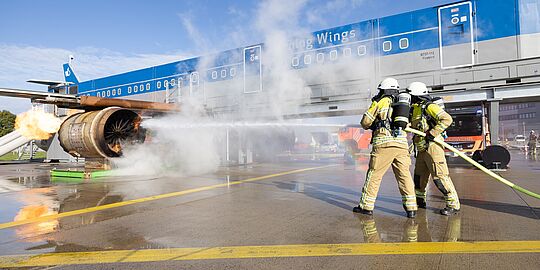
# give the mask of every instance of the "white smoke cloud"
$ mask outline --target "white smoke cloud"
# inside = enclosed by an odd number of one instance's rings
[[[262,57],[264,65],[264,91],[268,93],[266,98],[275,117],[280,118],[287,113],[293,113],[297,112],[299,106],[307,102],[309,97],[310,91],[305,82],[295,71],[291,69],[290,60],[292,57],[292,53],[289,49],[289,39],[293,34],[306,33],[308,32],[299,26],[299,22],[302,10],[308,1],[267,0],[260,3],[257,13],[255,24],[258,30],[263,33],[265,46]]]
[[[219,167],[220,163],[216,135],[220,130],[201,128],[184,129],[180,131],[174,126],[185,124],[205,122],[207,118],[204,113],[204,109],[196,102],[185,101],[182,106],[182,113],[172,114],[164,117],[144,120],[141,125],[150,131],[147,143],[130,147],[124,150],[124,157],[114,161],[117,168],[116,175],[138,175],[179,176],[194,175],[213,172]]]
[[[119,174],[182,175],[190,175],[208,173],[217,170],[224,156],[225,141],[225,130],[238,134],[230,143],[237,146],[231,151],[242,151],[242,145],[252,145],[258,152],[275,154],[277,149],[285,149],[290,141],[290,130],[282,117],[299,112],[302,105],[308,104],[311,91],[308,82],[326,83],[328,88],[339,87],[332,84],[345,78],[357,76],[363,70],[356,66],[363,63],[349,59],[336,63],[315,65],[310,68],[308,73],[304,70],[291,69],[291,61],[293,54],[288,44],[291,38],[312,38],[310,32],[299,24],[304,17],[308,1],[267,0],[260,3],[254,17],[255,30],[265,37],[262,58],[264,79],[262,92],[250,95],[243,93],[243,80],[230,80],[217,83],[208,82],[201,86],[204,90],[204,96],[195,94],[189,98],[187,92],[182,92],[182,113],[144,121],[142,125],[151,131],[151,142],[123,150],[125,157],[116,162]],[[205,78],[208,69],[215,66],[216,59],[210,53],[221,49],[213,45],[198,29],[189,13],[178,15],[195,45],[207,52],[200,58],[197,68],[201,78]],[[239,101],[239,115],[230,115],[225,119],[206,113],[205,105],[213,98],[229,98],[227,104],[232,105]],[[262,119],[253,118],[253,113],[245,108],[252,104],[263,105],[271,109]],[[249,119],[254,124],[234,122],[239,119],[244,120]],[[256,142],[257,135],[266,139],[265,143]],[[337,2],[329,5],[330,8],[343,5]],[[236,9],[229,9],[229,13],[238,13]],[[268,116],[275,124],[268,124]]]

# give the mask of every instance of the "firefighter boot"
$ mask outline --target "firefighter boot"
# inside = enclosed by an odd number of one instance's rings
[[[374,212],[370,210],[366,210],[358,206],[357,206],[353,208],[353,212],[358,213],[360,213],[366,215],[370,215],[370,217],[373,213]]]
[[[449,207],[446,207],[442,209],[441,208],[440,212],[442,215],[449,216],[455,214],[456,214],[461,210]]]

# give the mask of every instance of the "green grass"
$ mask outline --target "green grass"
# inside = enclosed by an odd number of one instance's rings
[[[1,156],[0,157],[0,161],[8,161],[17,160],[17,154],[13,152],[11,152],[5,155]],[[40,151],[36,153],[34,157],[35,159],[46,158],[46,152],[44,152]]]

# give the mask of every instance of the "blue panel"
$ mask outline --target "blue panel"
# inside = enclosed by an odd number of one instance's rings
[[[392,16],[386,17],[379,19],[379,37],[397,34],[407,32],[413,31],[413,25],[412,20],[413,12],[406,13]]]
[[[424,50],[436,48],[439,46],[438,41],[439,40],[438,35],[438,29],[434,29],[432,30],[414,33],[412,36],[412,40],[410,45],[411,51]]]
[[[112,86],[125,84],[139,81],[148,80],[152,79],[153,72],[153,68],[144,68],[146,69],[137,70],[122,74],[115,75],[95,80],[95,87],[98,89],[110,87]]]
[[[466,2],[461,4],[443,8],[439,9],[441,38],[441,46],[448,46],[457,44],[470,43],[472,42],[471,32],[471,28],[472,20],[470,16],[471,12],[471,6],[469,2]]]
[[[89,91],[93,89],[93,81],[86,81],[79,84],[78,91],[79,93],[83,93]]]
[[[475,2],[476,6],[476,14],[475,18],[477,23],[476,33],[477,41],[482,41],[511,36],[515,36],[517,33],[517,25],[518,23],[516,17],[517,12],[516,7],[517,4],[515,0],[478,0]]]
[[[437,8],[425,8],[427,9],[417,10],[419,11],[414,11],[412,15],[412,20],[413,30],[432,28],[438,27],[438,19]]]
[[[290,42],[290,47],[293,52],[298,52],[308,50],[318,49],[338,45],[340,45],[373,38],[373,28],[372,21],[366,21],[328,29],[315,32],[308,38],[293,38]]]
[[[156,78],[161,78],[171,76],[174,74],[178,73],[178,69],[177,67],[180,62],[181,61],[177,61],[177,62],[170,63],[158,66],[155,67],[155,74]]]

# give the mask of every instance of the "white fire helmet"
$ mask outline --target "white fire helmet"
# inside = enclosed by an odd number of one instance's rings
[[[426,84],[425,84],[421,82],[412,82],[407,88],[407,90],[411,95],[416,96],[423,96],[428,95],[428,90]]]
[[[399,84],[397,80],[393,78],[387,78],[380,82],[380,83],[378,87],[376,87],[380,90],[399,90]]]

